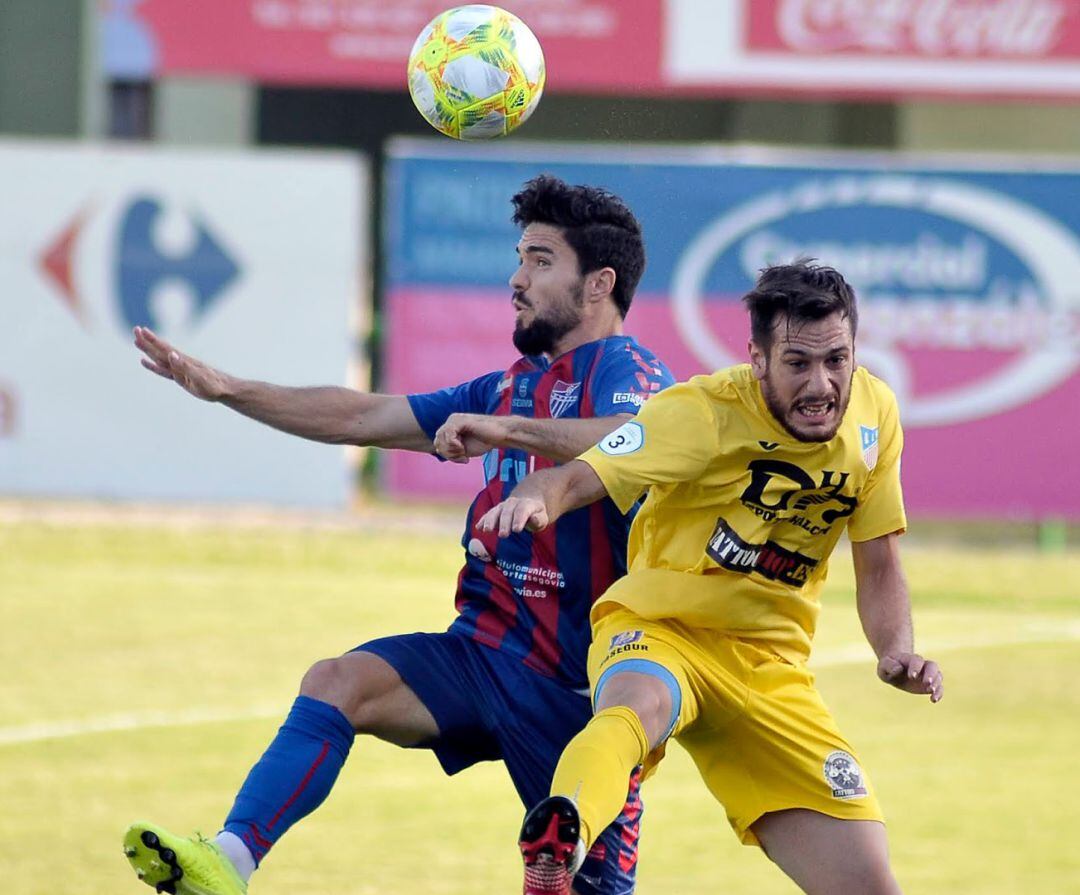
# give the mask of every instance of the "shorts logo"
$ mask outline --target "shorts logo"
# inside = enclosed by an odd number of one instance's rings
[[[644,428],[634,420],[624,424],[603,438],[598,445],[601,451],[608,455],[615,456],[630,454],[637,451],[643,446],[645,439]]]
[[[875,466],[878,458],[879,432],[879,427],[870,427],[859,425],[860,433],[862,453],[863,460],[868,469],[872,470]]]
[[[845,800],[867,796],[867,791],[863,782],[861,770],[852,755],[845,751],[838,750],[830,753],[825,760],[823,767],[823,773],[825,781],[831,788],[833,797],[838,799]]]
[[[609,646],[609,650],[635,643],[641,640],[644,632],[641,630],[632,630],[613,635]]]

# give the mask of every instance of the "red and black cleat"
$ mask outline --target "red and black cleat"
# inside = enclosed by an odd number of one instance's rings
[[[570,895],[572,883],[584,850],[579,847],[580,823],[577,808],[571,800],[560,796],[552,796],[539,803],[527,814],[520,833],[519,844],[523,856],[525,868],[523,895]]]

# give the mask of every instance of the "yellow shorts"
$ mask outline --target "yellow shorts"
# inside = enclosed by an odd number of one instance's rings
[[[883,821],[875,794],[854,750],[840,734],[806,667],[793,665],[761,645],[707,629],[689,628],[672,619],[647,620],[616,604],[599,608],[593,623],[593,642],[589,655],[589,676],[595,700],[611,669],[652,673],[669,685],[676,703],[671,736],[690,753],[709,790],[725,808],[730,823],[744,844],[759,844],[750,826],[765,813],[800,807],[843,819]],[[662,746],[648,759],[647,771],[662,757]]]

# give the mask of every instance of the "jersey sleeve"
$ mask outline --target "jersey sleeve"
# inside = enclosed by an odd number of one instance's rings
[[[653,485],[691,480],[700,476],[712,458],[718,453],[720,424],[717,411],[700,388],[685,383],[676,385],[652,397],[641,409],[634,420],[629,420],[579,457],[595,471],[609,495],[622,512],[627,513],[647,487]]]
[[[621,414],[636,414],[650,397],[674,383],[674,376],[657,358],[635,346],[624,346],[619,350],[608,353],[601,359],[591,385],[594,415],[598,417]]]
[[[408,395],[407,399],[419,424],[427,436],[433,440],[437,431],[452,413],[491,413],[497,402],[499,384],[505,374],[501,371],[495,371],[472,380],[434,392]]]
[[[882,410],[879,415],[878,458],[870,477],[860,496],[858,506],[848,522],[848,535],[852,542],[863,542],[895,532],[903,533],[907,526],[901,484],[901,460],[903,437],[896,400],[891,391],[881,384],[879,394]]]

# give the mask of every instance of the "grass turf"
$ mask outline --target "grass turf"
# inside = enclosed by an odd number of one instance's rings
[[[0,522],[0,713],[0,857],[6,895],[151,891],[135,882],[119,849],[127,823],[144,817],[178,830],[216,831],[245,772],[269,740],[310,662],[384,633],[443,629],[452,617],[452,591],[461,553],[454,536],[426,530],[412,533],[128,524],[39,524]],[[947,697],[938,707],[882,686],[863,652],[851,589],[851,564],[838,553],[824,604],[815,653],[819,686],[873,776],[889,819],[895,869],[907,893],[1080,893],[1080,857],[1071,840],[1080,823],[1080,701],[1074,682],[1080,653],[1080,555],[924,547],[906,550],[920,647],[940,660],[946,672]],[[294,892],[366,895],[518,892],[520,873],[514,841],[522,810],[499,764],[484,764],[448,780],[429,754],[359,740],[329,802],[286,836],[253,881],[253,895]],[[739,846],[684,753],[674,747],[647,789],[639,890],[644,895],[790,893],[796,890],[757,850]]]

